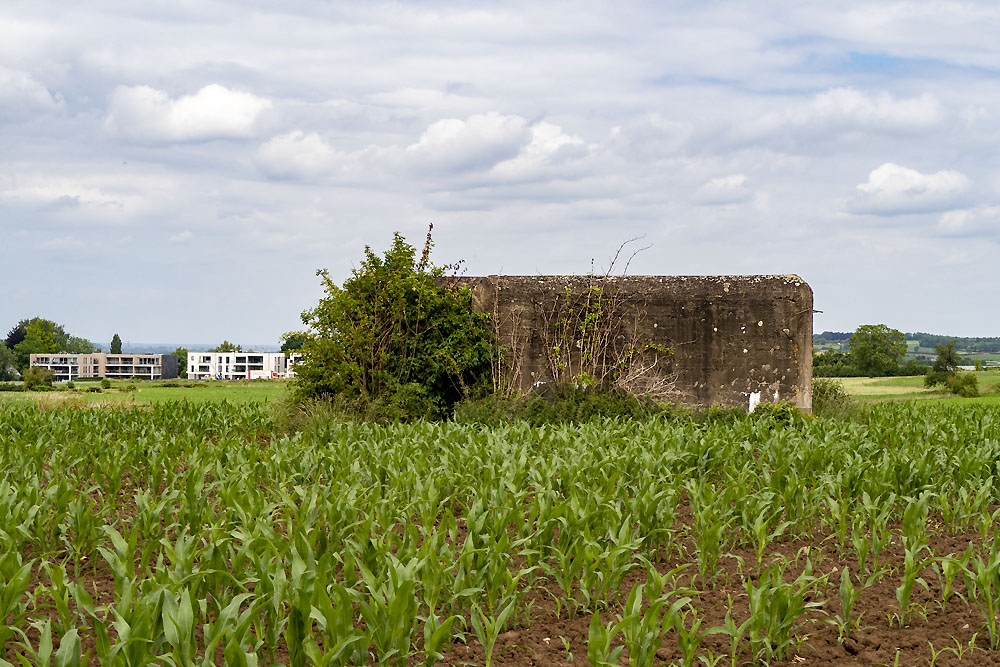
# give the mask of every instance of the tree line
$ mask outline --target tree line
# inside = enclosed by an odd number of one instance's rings
[[[905,341],[916,341],[920,348],[932,349],[939,345],[945,345],[953,341],[959,351],[969,354],[987,354],[1000,353],[1000,337],[966,337],[952,336],[919,332],[910,332],[902,334]],[[825,331],[813,335],[814,345],[839,344],[846,344],[854,334],[853,332],[843,332]]]

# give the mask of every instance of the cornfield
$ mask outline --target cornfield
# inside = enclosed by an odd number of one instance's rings
[[[655,419],[537,427],[518,424],[487,428],[444,423],[405,425],[323,424],[289,436],[276,432],[265,407],[254,405],[163,403],[147,409],[62,409],[0,406],[0,652],[5,664],[42,665],[333,665],[498,664],[685,665],[796,664],[801,661],[907,664],[982,664],[1000,658],[1000,534],[995,527],[1000,491],[1000,422],[995,408],[876,405],[863,423],[796,417],[786,420],[755,416],[701,423]]]

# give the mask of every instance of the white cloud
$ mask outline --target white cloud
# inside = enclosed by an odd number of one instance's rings
[[[10,182],[6,188],[0,189],[0,200],[25,204],[55,208],[70,208],[83,205],[116,209],[122,209],[125,205],[124,198],[116,194],[110,194],[101,188],[71,179],[61,178],[25,177],[16,182]]]
[[[829,89],[815,96],[807,106],[791,112],[791,119],[801,124],[815,123],[899,130],[921,130],[940,123],[944,117],[943,107],[937,98],[929,93],[910,98],[898,98],[884,91],[877,94],[867,94],[850,87]]]
[[[193,233],[189,230],[184,230],[180,232],[169,237],[168,240],[171,243],[185,243],[193,239]]]
[[[197,93],[173,99],[164,91],[147,86],[117,87],[112,94],[105,126],[111,132],[134,140],[145,141],[196,141],[220,138],[245,138],[253,135],[255,125],[261,113],[272,106],[270,101],[245,92],[230,89],[217,84],[202,87]]]
[[[513,158],[532,140],[532,133],[526,119],[520,116],[490,112],[470,116],[464,120],[452,118],[439,120],[431,124],[421,135],[418,141],[406,148],[406,158],[416,170],[454,171],[485,171],[502,161]]]
[[[64,106],[64,102],[60,95],[54,95],[44,86],[27,73],[10,69],[0,66],[0,117],[13,118],[19,118],[41,112],[48,112],[61,110]]]
[[[860,194],[851,207],[857,212],[889,215],[938,211],[954,207],[969,189],[969,180],[962,172],[947,170],[927,174],[892,163],[885,163],[869,173],[868,181],[856,186]]]
[[[700,187],[694,194],[693,199],[696,203],[704,205],[725,205],[739,203],[750,200],[753,196],[753,191],[747,187],[747,178],[744,174],[740,173],[712,179]]]
[[[927,93],[913,97],[899,97],[886,92],[870,93],[850,87],[838,87],[825,90],[806,99],[794,98],[783,100],[781,109],[761,113],[760,117],[744,121],[730,131],[722,130],[722,137],[734,139],[738,145],[750,143],[764,143],[772,145],[793,145],[797,151],[811,153],[816,150],[816,144],[835,141],[844,136],[856,135],[869,136],[925,133],[931,129],[943,126],[946,115],[943,105],[934,95]],[[714,141],[713,132],[708,133],[707,141]]]
[[[988,234],[1000,234],[1000,206],[993,205],[972,208],[947,211],[942,214],[938,223],[938,229],[942,234],[950,236],[974,236]]]
[[[585,142],[580,137],[566,134],[560,126],[546,122],[538,122],[530,127],[531,139],[521,150],[517,156],[493,166],[492,174],[508,178],[522,178],[538,174],[541,169],[547,166],[558,165],[572,159],[586,155],[587,149]]]
[[[321,136],[315,132],[306,133],[300,130],[295,131],[273,137],[259,147],[256,156],[257,164],[262,171],[269,176],[277,178],[309,178],[328,175],[342,162],[343,155],[337,151]]]

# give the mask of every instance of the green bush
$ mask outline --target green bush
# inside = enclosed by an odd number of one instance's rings
[[[850,418],[855,416],[859,410],[859,403],[848,394],[841,382],[828,378],[813,378],[812,410],[814,415],[821,417]]]
[[[65,386],[69,389],[75,389],[75,383],[72,381],[68,381]]]
[[[804,415],[796,406],[788,402],[783,401],[778,403],[773,403],[763,402],[757,405],[753,412],[750,414],[750,418],[755,421],[764,422],[772,426],[786,426],[794,424],[801,420]]]
[[[87,391],[93,393],[100,393],[102,392],[102,388],[98,386],[91,386],[87,388]]]
[[[29,391],[43,391],[51,388],[54,380],[55,375],[53,371],[42,367],[32,366],[25,371],[23,378],[24,388]]]
[[[974,397],[979,396],[978,380],[972,371],[971,372],[958,373],[950,377],[945,381],[945,385],[955,394],[962,397]]]
[[[112,385],[110,380],[106,378],[102,378],[100,382],[102,388],[105,389],[110,389]]]
[[[437,283],[446,269],[429,265],[430,233],[419,262],[414,248],[397,233],[390,249],[381,258],[366,246],[364,261],[339,288],[325,271],[319,271],[325,292],[318,305],[301,316],[309,331],[295,335],[303,337],[303,360],[296,368],[295,396],[300,402],[330,396],[360,412],[398,410],[400,419],[412,419],[417,413],[431,418],[450,414],[455,404],[491,384],[490,375],[495,346],[487,316],[473,311],[470,290],[450,291]]]

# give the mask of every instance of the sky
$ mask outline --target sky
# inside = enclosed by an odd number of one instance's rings
[[[4,332],[24,317],[42,316],[105,347],[116,332],[127,342],[222,341],[275,344],[323,294],[316,269],[327,269],[339,283],[358,265],[366,245],[383,252],[397,231],[418,247],[433,222],[437,264],[464,260],[464,275],[620,273],[610,262],[621,243],[639,237],[628,272],[634,275],[799,274],[815,291],[815,330],[849,331],[864,323],[963,336],[999,336],[1000,220],[1000,4],[993,2],[499,2],[231,2],[207,0],[77,3],[5,0],[0,6],[0,323]]]

